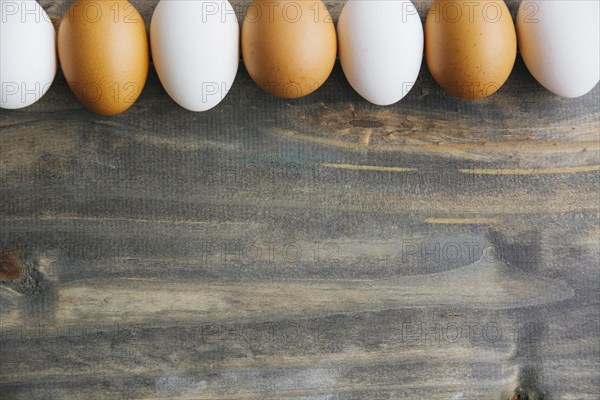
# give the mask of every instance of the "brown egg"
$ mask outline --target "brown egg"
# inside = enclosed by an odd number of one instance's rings
[[[114,115],[125,111],[132,106],[141,93],[146,81],[149,67],[149,48],[146,30],[143,19],[130,2],[122,0],[99,1],[95,0],[77,0],[62,18],[58,33],[58,51],[62,70],[68,83],[76,98],[92,111],[102,115]]]
[[[468,99],[477,99],[486,97],[496,92],[507,80],[515,63],[517,47],[515,27],[508,9],[503,1],[493,0],[472,1],[468,0],[435,0],[427,16],[425,27],[425,54],[428,67],[435,80],[448,92],[457,96]]]
[[[245,66],[253,80],[264,90],[276,96],[284,98],[297,98],[310,94],[321,86],[329,76],[335,63],[337,48],[336,32],[329,12],[321,1],[289,1],[255,0],[250,6],[243,24],[241,37],[242,53]]]

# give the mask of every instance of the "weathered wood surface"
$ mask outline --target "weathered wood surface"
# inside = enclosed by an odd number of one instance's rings
[[[278,100],[259,91],[242,67],[232,92],[217,109],[199,115],[185,111],[170,101],[153,71],[140,101],[125,115],[104,118],[88,113],[74,100],[61,74],[44,100],[22,111],[1,111],[1,172],[0,398],[13,399],[509,399],[517,387],[531,399],[597,399],[600,392],[599,295],[599,88],[581,99],[567,100],[551,95],[534,81],[519,58],[509,82],[493,98],[473,103],[446,96],[424,68],[414,90],[400,104],[383,108],[370,106],[350,89],[338,65],[326,85],[310,97],[293,101]],[[137,3],[148,22],[156,0]],[[508,2],[513,13],[518,2]]]

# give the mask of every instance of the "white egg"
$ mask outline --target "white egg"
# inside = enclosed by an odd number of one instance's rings
[[[225,0],[161,0],[157,6],[152,17],[150,33],[153,62],[163,86],[172,99],[184,108],[193,111],[206,111],[216,106],[228,93],[236,76],[239,64],[239,24],[231,4]]]
[[[17,109],[29,106],[39,100],[49,89],[55,77],[57,68],[55,44],[55,32],[52,22],[43,8],[34,0],[0,0],[0,107],[7,109]]]
[[[395,103],[404,97],[410,90],[418,77],[423,57],[423,27],[418,13],[413,3],[407,0],[389,0],[377,1],[353,0],[346,3],[340,15],[337,28],[339,47],[339,57],[344,73],[350,84],[360,95],[370,102],[379,105],[387,105]]]
[[[524,0],[520,6],[517,18],[518,45],[522,56],[529,70],[539,83],[557,95],[570,98],[582,96],[594,88],[600,78],[600,0],[564,0],[540,1]]]

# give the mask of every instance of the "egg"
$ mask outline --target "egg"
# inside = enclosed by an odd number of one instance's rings
[[[152,58],[159,77],[165,89],[172,99],[184,108],[193,111],[205,111],[214,107],[227,95],[236,76],[239,64],[239,24],[231,4],[225,0],[161,0],[155,10],[153,15],[150,29]]]
[[[149,48],[147,34],[143,19],[131,3],[123,0],[100,1],[92,0],[77,0],[67,11],[61,21],[58,33],[58,50],[61,67],[67,81],[76,98],[93,112],[103,115],[113,115],[121,113],[130,108],[139,97],[146,82],[149,65]]]
[[[422,62],[424,41],[422,24],[415,6],[408,0],[389,0],[377,1],[355,0],[346,3],[340,15],[337,28],[340,62],[345,75],[351,86],[363,97],[370,102],[379,105],[387,105],[395,103],[404,97],[413,86],[418,76]]]
[[[547,1],[524,0],[520,5],[517,17],[517,28],[519,49],[527,67],[536,80],[549,90],[558,95],[569,98],[579,97],[591,91],[600,80],[600,2],[596,0],[570,1],[559,0]]]
[[[49,17],[42,7],[34,0],[13,1],[9,0],[0,0],[0,107],[6,109],[17,109],[26,107],[38,101],[49,89],[54,79],[57,68],[55,44],[55,30]]]
[[[241,38],[243,61],[250,76],[262,89],[273,95],[284,98],[296,98],[308,95],[323,85],[333,69],[337,52],[337,39],[333,21],[327,9],[320,0],[308,1],[283,0],[279,1],[265,0],[255,0],[249,6],[242,28]]]
[[[435,0],[428,13],[425,25],[425,56],[428,67],[433,77],[447,92],[465,99],[479,99],[492,95],[507,81],[515,62],[517,46],[515,27],[508,9],[503,0],[483,0],[474,2],[470,0]]]

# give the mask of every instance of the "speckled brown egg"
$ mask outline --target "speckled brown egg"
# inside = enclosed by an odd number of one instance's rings
[[[331,73],[336,59],[337,47],[336,33],[331,16],[322,1],[296,1],[284,0],[275,2],[270,0],[255,0],[249,7],[242,28],[241,40],[243,60],[247,70],[253,80],[264,90],[276,96],[284,98],[297,98],[310,94],[321,86]]]
[[[131,3],[123,0],[100,1],[92,0],[77,0],[68,10],[61,20],[58,35],[58,49],[61,68],[70,87],[77,99],[92,111],[102,115],[113,115],[121,113],[130,108],[140,95],[147,79],[149,64],[149,50],[147,34],[143,19]]]
[[[425,27],[425,54],[428,67],[435,80],[449,93],[467,99],[477,99],[489,96],[496,92],[507,80],[515,63],[517,47],[515,27],[508,9],[503,1],[493,0],[485,0],[474,2],[470,0],[435,0],[427,16]]]

